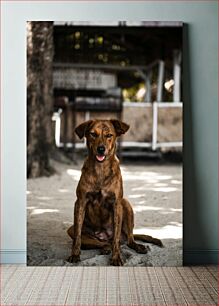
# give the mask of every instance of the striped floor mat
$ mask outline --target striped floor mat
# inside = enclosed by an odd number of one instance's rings
[[[218,305],[218,277],[217,266],[195,267],[166,267],[162,268],[154,267],[138,267],[134,268],[126,267],[119,268],[113,267],[28,267],[22,265],[3,265],[1,268],[1,305],[40,305],[44,306],[49,305],[70,305],[74,306],[91,305],[122,305],[126,306],[155,305]]]

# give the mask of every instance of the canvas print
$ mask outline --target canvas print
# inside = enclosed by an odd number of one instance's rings
[[[182,258],[183,205],[182,198],[182,159],[183,145],[182,124],[183,120],[182,73],[182,38],[183,26],[182,22],[132,22],[124,21],[107,23],[101,22],[49,21],[28,21],[26,25],[27,29],[27,265],[35,266],[182,266]]]

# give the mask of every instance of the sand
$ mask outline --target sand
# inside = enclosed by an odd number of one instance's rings
[[[133,207],[135,215],[135,232],[148,234],[161,239],[164,245],[164,249],[150,244],[144,244],[150,246],[150,251],[146,254],[138,254],[125,245],[121,245],[121,251],[125,266],[182,266],[182,166],[179,164],[163,164],[137,162],[130,162],[121,165],[123,177],[125,197],[129,199]],[[43,177],[35,179],[28,179],[27,184],[27,205],[28,217],[27,221],[28,227],[27,237],[28,253],[27,264],[33,266],[37,265],[46,266],[109,266],[111,255],[101,255],[99,250],[82,250],[81,255],[81,261],[76,264],[71,264],[66,261],[71,251],[71,239],[66,232],[67,228],[72,224],[74,203],[76,198],[75,192],[82,164],[82,160],[76,165],[73,163],[69,164],[65,164],[55,161],[51,161],[57,173],[50,177]]]

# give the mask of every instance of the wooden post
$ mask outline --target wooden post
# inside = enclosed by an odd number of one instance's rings
[[[153,118],[152,135],[152,150],[154,150],[155,151],[157,147],[157,135],[158,119],[158,106],[157,102],[153,102]]]
[[[145,87],[146,87],[145,102],[151,102],[151,74],[152,76],[151,71],[147,73],[146,76]]]
[[[173,60],[174,64],[173,71],[174,80],[173,97],[173,101],[176,102],[180,102],[181,98],[181,62],[181,51],[177,50],[174,50],[174,54],[173,55],[174,59]]]
[[[68,123],[67,125],[68,121],[67,123],[68,119],[68,106],[67,104],[63,111],[63,118],[64,124],[63,139],[63,143],[64,151],[67,151],[67,137]]]
[[[59,107],[58,111],[55,116],[55,143],[58,148],[60,148],[60,140],[61,124],[61,117],[62,109],[60,108]]]
[[[160,60],[159,62],[158,71],[158,79],[157,83],[158,81],[157,88],[158,86],[157,91],[157,102],[161,102],[163,98],[163,91],[164,75],[164,61]]]
[[[91,120],[90,119],[90,112],[89,111],[85,111],[85,121]],[[86,146],[86,138],[84,138],[84,143]]]

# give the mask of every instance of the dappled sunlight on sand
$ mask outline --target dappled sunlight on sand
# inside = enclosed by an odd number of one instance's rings
[[[69,222],[71,221],[65,221],[62,223],[68,225],[68,226],[73,224],[73,221]]]
[[[167,183],[158,183],[154,184],[156,187],[164,187],[168,186]]]
[[[31,215],[37,215],[47,213],[55,213],[56,211],[56,213],[60,211],[56,209],[33,209],[33,212],[32,210]]]
[[[138,228],[134,229],[134,234],[144,234],[148,235],[161,239],[177,239],[182,238],[182,224],[180,223],[176,223],[174,224],[169,224],[165,226],[161,227],[147,228]]]
[[[141,187],[141,191],[142,190],[146,191],[149,190],[157,192],[163,192],[165,193],[178,191],[179,189],[175,187],[168,186],[162,187],[154,187],[150,185],[146,185],[148,186]],[[147,194],[136,194],[132,195],[132,194],[127,196],[130,198],[139,198],[144,196]],[[136,191],[137,188],[133,188],[130,190],[135,191]]]
[[[36,198],[40,200],[47,200],[45,201],[50,200],[55,199],[53,197],[43,196],[37,196]]]
[[[163,209],[163,207],[155,207],[151,206],[139,205],[135,205],[134,207],[133,205],[134,214],[135,212],[148,211],[159,211]]]
[[[140,198],[145,196],[145,194],[135,194],[131,195],[128,195],[128,198],[132,199],[136,198]]]
[[[139,169],[139,171],[127,171],[127,168],[122,167],[122,172],[124,184],[128,184],[129,182],[133,185],[130,189],[132,193],[128,195],[128,198],[133,199],[144,197],[147,195],[148,191],[163,193],[168,193],[181,192],[182,186],[182,182],[172,175],[167,174],[159,172],[151,171],[143,171]],[[142,193],[142,191],[145,192],[146,193]],[[138,193],[139,190],[139,195]]]
[[[67,169],[66,173],[70,176],[75,180],[78,181],[80,179],[81,171],[82,170],[71,169]]]
[[[173,184],[182,185],[182,181],[176,180],[171,180],[172,185]]]
[[[152,188],[153,191],[164,192],[173,192],[179,190],[177,188],[171,187],[160,187],[156,188]]]
[[[70,190],[66,189],[61,189],[61,188],[57,190],[61,193],[65,193],[72,192]]]
[[[132,172],[125,170],[125,168],[121,166],[121,170],[123,178],[124,181],[137,180],[144,180],[145,182],[152,183],[157,183],[161,180],[168,180],[172,178],[172,176],[170,175],[166,175],[159,173],[150,171]]]
[[[164,214],[167,213],[182,212],[182,209],[171,208],[167,207],[166,208],[162,207],[141,205],[133,205],[134,214],[135,212],[148,211],[162,211],[160,212]]]
[[[142,186],[140,187],[131,188],[132,191],[145,190],[145,187]]]

